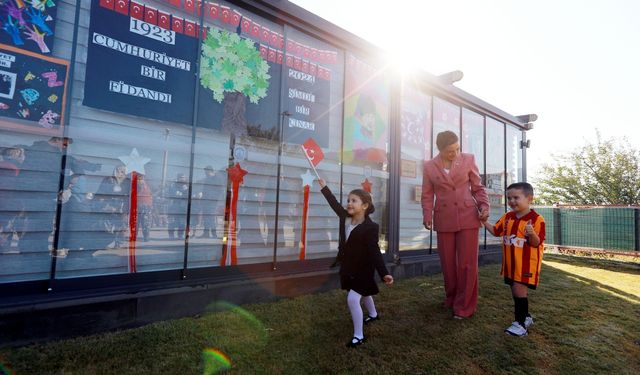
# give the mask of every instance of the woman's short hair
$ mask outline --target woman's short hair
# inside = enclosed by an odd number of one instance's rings
[[[440,151],[447,147],[448,146],[458,142],[458,137],[454,132],[450,131],[444,131],[437,134],[436,143],[438,150]]]

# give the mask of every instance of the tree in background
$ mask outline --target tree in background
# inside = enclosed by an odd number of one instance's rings
[[[537,191],[536,195],[538,203],[545,204],[608,205],[635,205],[640,204],[640,151],[631,146],[626,138],[619,139],[611,138],[603,141],[598,131],[596,143],[589,143],[565,154],[553,155],[554,164],[543,164],[539,179],[536,179]]]
[[[245,117],[246,97],[252,103],[256,103],[267,95],[270,77],[268,73],[269,65],[261,56],[259,50],[255,48],[254,42],[248,39],[242,38],[237,34],[214,28],[210,28],[206,38],[203,43],[200,70],[200,83],[204,87],[213,91],[213,99],[224,105],[223,110],[222,129],[230,133],[234,136],[242,136],[247,135],[247,121]]]

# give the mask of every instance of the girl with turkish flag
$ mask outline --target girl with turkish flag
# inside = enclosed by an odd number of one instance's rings
[[[322,193],[333,210],[340,217],[339,244],[339,249],[336,262],[340,264],[340,272],[341,288],[348,291],[347,302],[352,318],[354,329],[353,337],[345,346],[350,347],[356,347],[364,343],[363,324],[368,324],[379,319],[372,296],[379,292],[374,276],[376,270],[385,283],[389,285],[393,283],[393,278],[387,269],[378,244],[379,226],[370,219],[369,215],[374,212],[374,206],[370,194],[362,189],[353,190],[348,194],[347,208],[342,207],[323,180],[319,179]],[[364,318],[360,300],[363,299],[368,314]]]

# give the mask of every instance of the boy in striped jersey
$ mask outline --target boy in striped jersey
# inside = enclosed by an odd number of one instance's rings
[[[516,336],[525,336],[529,328],[533,323],[533,319],[528,311],[528,289],[536,289],[539,279],[545,235],[545,223],[543,217],[530,208],[534,195],[533,187],[524,181],[509,185],[507,189],[507,196],[508,204],[511,210],[502,216],[494,226],[486,221],[482,223],[488,231],[495,236],[503,236],[503,256],[501,273],[506,284],[510,285],[515,305],[515,320],[504,332]]]

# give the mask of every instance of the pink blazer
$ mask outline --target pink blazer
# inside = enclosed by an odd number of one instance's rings
[[[430,222],[433,218],[433,227],[435,231],[444,232],[455,232],[465,229],[477,228],[481,225],[478,215],[479,210],[489,209],[489,203],[488,196],[481,180],[474,156],[470,154],[460,153],[452,163],[450,173],[446,173],[440,157],[436,157],[424,163],[422,193],[422,202],[424,222]]]

